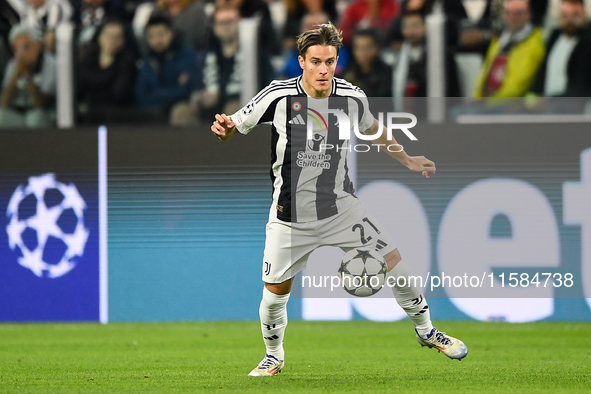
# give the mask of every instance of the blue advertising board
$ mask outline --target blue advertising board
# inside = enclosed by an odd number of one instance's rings
[[[99,270],[99,199],[98,142],[96,133],[80,133],[47,131],[40,132],[6,131],[1,136],[0,181],[0,321],[98,321],[100,317]]]
[[[585,222],[587,194],[580,192],[575,202],[572,190],[588,190],[577,186],[586,182],[589,161],[581,161],[591,146],[591,135],[588,124],[546,124],[490,126],[436,125],[422,124],[416,128],[417,143],[396,135],[411,155],[423,154],[437,162],[437,174],[427,180],[401,166],[389,156],[373,151],[357,155],[356,193],[395,240],[413,273],[424,277],[469,276],[494,274],[494,297],[476,288],[432,286],[431,279],[425,289],[435,319],[469,319],[515,321],[556,320],[591,320],[588,253],[583,252],[591,245],[579,223]],[[110,321],[234,320],[257,319],[262,286],[261,274],[266,222],[272,201],[269,174],[269,129],[261,126],[246,136],[238,136],[227,142],[219,142],[206,130],[109,130],[109,223]],[[297,281],[288,307],[290,318],[315,320],[363,318],[377,320],[396,320],[405,317],[392,298],[375,299],[311,298]],[[507,282],[513,273],[534,278],[536,273],[573,278],[563,286],[553,280],[545,287],[513,290]],[[317,274],[336,275],[342,251],[338,250],[326,260],[313,254],[303,275]],[[499,280],[505,275],[505,288]]]

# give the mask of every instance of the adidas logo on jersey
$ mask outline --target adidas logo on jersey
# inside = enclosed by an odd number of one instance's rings
[[[297,116],[293,118],[288,122],[290,124],[303,125],[306,123],[301,115],[302,114],[298,114]]]

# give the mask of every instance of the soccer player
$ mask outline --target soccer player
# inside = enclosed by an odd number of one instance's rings
[[[267,226],[263,265],[264,289],[259,311],[266,355],[248,376],[271,376],[281,372],[284,365],[283,339],[287,323],[287,305],[294,276],[305,268],[308,257],[315,248],[327,245],[341,247],[344,251],[362,247],[376,249],[385,257],[390,277],[410,277],[410,272],[395,245],[376,220],[372,218],[355,195],[352,183],[347,173],[347,154],[350,147],[348,139],[339,139],[339,131],[324,122],[313,122],[312,138],[307,138],[307,129],[301,116],[303,108],[324,107],[325,113],[339,109],[358,121],[357,129],[369,135],[379,134],[379,124],[369,110],[365,94],[357,87],[342,79],[333,77],[343,34],[330,23],[300,34],[297,41],[302,76],[284,81],[274,81],[234,115],[218,114],[210,130],[220,139],[225,141],[237,133],[246,134],[258,124],[272,123],[272,152],[271,175],[273,186],[273,201]],[[417,340],[421,345],[436,348],[452,359],[462,359],[469,352],[463,342],[437,330],[431,322],[427,303],[419,288],[411,286],[408,280],[395,281],[393,291],[396,299],[414,324]],[[401,149],[385,149],[387,153],[411,170],[428,178],[436,172],[435,163],[422,156],[410,157]],[[380,136],[373,140],[373,144],[395,145],[396,141],[388,138],[385,128]],[[359,226],[364,229],[360,235]]]

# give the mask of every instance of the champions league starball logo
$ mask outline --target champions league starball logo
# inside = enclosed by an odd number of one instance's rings
[[[86,208],[86,204],[73,182],[68,185],[58,182],[53,173],[30,177],[26,186],[18,185],[9,201],[6,213],[8,221],[6,229],[10,249],[21,253],[17,260],[20,265],[30,270],[38,277],[58,278],[70,272],[76,265],[77,260],[83,255],[88,238],[89,232],[84,223],[84,212]]]
[[[254,110],[255,104],[254,99],[252,99],[245,105],[242,111],[244,114],[245,115],[250,115]]]

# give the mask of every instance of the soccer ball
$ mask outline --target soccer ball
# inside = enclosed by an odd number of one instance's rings
[[[84,213],[86,203],[73,183],[68,185],[58,182],[53,173],[30,177],[26,186],[19,185],[11,197],[6,212],[8,220],[8,224],[6,228],[10,249],[19,252],[18,263],[22,266],[32,271],[38,277],[58,278],[70,272],[76,265],[78,258],[82,256],[89,236],[89,232],[84,223]]]
[[[388,271],[386,263],[383,257],[373,250],[361,249],[352,249],[344,255],[338,271],[342,286],[350,294],[360,297],[366,297],[377,293],[384,285]]]

